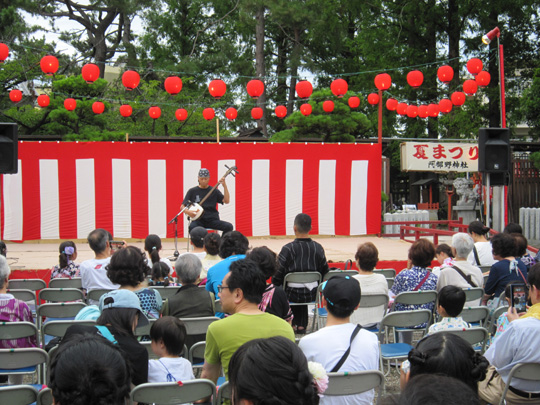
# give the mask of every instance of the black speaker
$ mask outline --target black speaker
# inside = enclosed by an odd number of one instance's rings
[[[18,128],[16,123],[0,123],[0,174],[13,174],[18,172]]]
[[[511,158],[510,135],[510,130],[505,128],[480,128],[478,141],[479,147],[478,171],[484,173],[508,173],[511,169]]]

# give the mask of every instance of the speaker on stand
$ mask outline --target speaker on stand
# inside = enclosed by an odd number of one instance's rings
[[[0,174],[14,174],[18,172],[18,128],[16,123],[0,123]]]

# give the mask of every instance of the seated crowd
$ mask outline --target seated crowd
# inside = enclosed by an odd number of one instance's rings
[[[419,239],[409,248],[407,268],[396,274],[392,284],[376,270],[380,254],[373,242],[361,243],[355,255],[356,275],[331,272],[323,247],[309,237],[311,217],[300,213],[294,221],[295,240],[283,246],[278,255],[267,247],[250,248],[248,239],[238,231],[227,232],[222,238],[197,226],[190,233],[193,252],[179,255],[173,263],[160,256],[162,242],[158,235],[148,235],[143,250],[123,242],[117,247],[108,231],[96,228],[87,237],[95,258],[77,264],[77,246],[70,240],[59,245],[59,263],[51,270],[51,278],[80,278],[84,294],[103,289],[107,291],[99,299],[87,300],[92,309],[84,308],[75,319],[94,318],[95,325],[71,324],[52,355],[46,373],[55,404],[125,404],[134,386],[158,382],[183,382],[199,378],[210,380],[217,385],[229,380],[232,404],[371,404],[375,400],[375,389],[353,394],[323,395],[335,373],[380,370],[384,334],[373,332],[391,312],[429,310],[432,320],[394,334],[394,343],[406,343],[409,351],[391,365],[400,365],[401,395],[382,397],[382,403],[498,404],[513,367],[521,362],[540,364],[540,265],[527,251],[527,241],[515,225],[488,239],[489,229],[477,220],[470,224],[468,232],[453,234],[451,244],[435,246],[427,239]],[[486,307],[493,313],[501,306],[509,306],[489,327],[494,334],[484,354],[456,332],[478,327],[462,318],[464,309]],[[35,321],[29,306],[8,292],[10,270],[4,255],[0,255],[0,322]],[[540,385],[537,381],[514,378],[505,397],[508,404],[540,404]],[[202,370],[196,370],[188,359],[186,350],[202,340],[205,344]],[[15,339],[0,339],[0,350],[40,346],[34,337]],[[188,334],[188,318],[213,317],[205,334]],[[514,305],[514,285],[528,289],[528,305],[525,313],[518,313]],[[286,283],[288,273],[319,272],[321,282]],[[316,303],[327,322],[321,327],[313,321],[313,333],[307,333],[310,316],[307,305]],[[421,296],[425,291],[437,299],[414,304],[402,298],[409,295]],[[383,296],[385,305],[362,306],[362,297]],[[468,291],[482,288],[484,295],[467,301]],[[9,375],[9,384],[22,384],[21,376]],[[486,275],[479,266],[492,266]],[[159,291],[173,291],[163,299]],[[486,318],[480,326],[488,327]],[[435,259],[441,266],[432,267]]]

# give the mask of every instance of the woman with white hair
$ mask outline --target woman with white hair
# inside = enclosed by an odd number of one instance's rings
[[[463,288],[483,287],[483,274],[479,268],[469,263],[467,258],[472,251],[474,246],[473,238],[468,233],[455,233],[452,238],[452,244],[451,248],[454,255],[454,266],[441,268],[441,272],[437,282],[437,292],[447,285],[451,285]],[[464,306],[473,306],[480,305],[480,300],[466,302]]]

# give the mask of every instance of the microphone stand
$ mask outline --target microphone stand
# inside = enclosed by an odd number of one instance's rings
[[[173,254],[173,255],[175,259],[179,257],[179,252],[177,247],[178,233],[178,217],[193,204],[192,203],[191,201],[188,201],[187,205],[177,214],[168,222],[168,225],[174,223],[174,240],[175,250]]]

